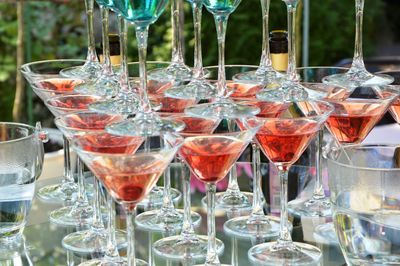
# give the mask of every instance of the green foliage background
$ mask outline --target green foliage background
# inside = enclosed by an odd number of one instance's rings
[[[66,1],[62,3],[40,2],[27,2],[25,11],[26,29],[26,61],[32,61],[59,58],[84,58],[85,54],[86,38],[84,8],[83,1]],[[317,1],[310,1],[311,7],[310,14],[310,65],[332,65],[344,58],[351,57],[353,52],[354,34],[354,1],[341,1],[333,0]],[[261,14],[259,0],[243,0],[237,10],[231,15],[228,25],[226,52],[226,64],[258,64],[261,51]],[[15,89],[17,24],[15,10],[15,4],[5,3],[0,3],[0,121],[12,121],[11,112]],[[169,9],[168,9],[150,29],[149,52],[149,60],[170,60],[171,36]],[[364,49],[366,57],[372,53],[379,38],[379,26],[377,22],[383,16],[384,8],[383,0],[366,1],[364,24]],[[205,65],[217,64],[217,46],[214,22],[212,17],[204,8],[203,17],[203,59]],[[193,29],[191,9],[189,4],[185,1],[185,54],[187,62],[190,66],[193,61]],[[270,29],[286,29],[286,9],[284,3],[280,0],[272,0],[270,12]],[[129,52],[130,60],[137,61],[137,51],[135,45],[133,29],[130,31]]]

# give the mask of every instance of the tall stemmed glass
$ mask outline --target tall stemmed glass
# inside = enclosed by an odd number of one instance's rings
[[[272,61],[270,53],[269,44],[269,29],[268,25],[269,21],[269,16],[270,0],[261,0],[262,22],[262,51],[260,63],[259,68],[255,71],[251,71],[237,74],[233,78],[234,81],[245,82],[250,82],[259,83],[267,85],[277,85],[284,80],[285,76],[277,71],[272,67]]]
[[[257,98],[267,101],[303,101],[309,99],[319,99],[324,98],[325,94],[317,91],[311,90],[299,83],[299,78],[296,71],[296,52],[295,48],[296,42],[296,23],[295,23],[297,7],[300,0],[281,0],[284,1],[287,7],[288,21],[288,51],[289,61],[286,76],[286,80],[283,81],[281,85],[276,88],[274,88],[262,91],[257,94]]]
[[[186,258],[190,258],[195,260],[205,258],[207,253],[208,237],[201,235],[197,235],[194,230],[194,221],[192,218],[191,205],[190,178],[190,174],[180,155],[176,156],[181,164],[181,175],[183,186],[184,209],[181,234],[180,235],[163,238],[157,241],[153,245],[153,249],[156,254],[165,258],[170,259],[181,260]],[[187,133],[192,134],[198,133],[211,134],[219,124],[220,120],[211,118],[207,119],[193,117],[180,113],[175,114],[168,114],[177,119],[183,121],[186,125],[183,134]],[[223,247],[220,242],[218,242],[217,249],[218,254],[222,253]]]
[[[202,117],[236,118],[245,117],[257,114],[258,109],[253,107],[234,103],[233,101],[229,99],[229,93],[227,89],[225,67],[225,41],[226,29],[229,15],[234,12],[241,0],[223,1],[225,0],[204,0],[203,3],[206,6],[207,10],[213,14],[217,30],[218,48],[218,78],[217,87],[218,93],[215,102],[193,106],[186,109],[185,112],[193,116]]]
[[[276,118],[253,118],[259,123],[261,120],[263,124],[256,136],[256,138],[263,152],[273,164],[277,167],[280,179],[281,187],[281,203],[280,232],[278,240],[274,242],[265,243],[252,247],[248,252],[249,259],[254,263],[260,265],[314,265],[318,263],[322,255],[321,251],[317,248],[308,244],[293,242],[291,237],[288,219],[287,200],[288,172],[292,164],[296,162],[324,123],[333,109],[331,105],[325,102],[319,101],[308,101],[304,102],[298,102],[288,103],[288,109]],[[250,120],[247,123],[251,125],[254,121]]]
[[[98,76],[102,68],[101,64],[99,63],[95,48],[95,43],[93,23],[93,16],[94,0],[85,0],[86,22],[87,29],[88,49],[86,60],[85,64],[83,66],[71,67],[60,70],[60,74],[65,77],[80,78],[86,80],[96,79]]]
[[[192,77],[192,71],[184,62],[183,54],[182,39],[181,20],[182,0],[171,0],[171,12],[172,34],[172,54],[171,63],[168,67],[164,68],[157,69],[149,71],[149,78],[160,81],[169,81],[173,80],[180,81],[190,80]]]
[[[177,98],[183,98],[208,99],[213,98],[217,95],[217,91],[216,87],[211,84],[205,78],[205,72],[203,68],[202,58],[201,35],[201,24],[202,14],[203,0],[188,0],[192,7],[193,16],[194,32],[194,59],[193,76],[189,83],[185,85],[180,86],[176,85],[171,88],[165,92],[165,95],[170,97]]]
[[[254,123],[246,129],[241,131],[236,129],[232,132],[208,134],[190,133],[182,133],[185,137],[184,145],[182,147],[179,154],[188,165],[190,169],[200,181],[206,183],[207,197],[207,207],[208,243],[206,260],[205,265],[220,265],[218,254],[218,245],[223,245],[222,242],[216,240],[215,219],[215,203],[216,183],[220,181],[225,177],[251,140],[259,128],[260,124]]]
[[[173,158],[183,142],[182,138],[171,133],[167,133],[161,136],[163,147],[158,149],[151,147],[143,148],[135,153],[130,150],[125,149],[126,145],[121,145],[121,141],[126,142],[130,137],[123,136],[123,137],[109,135],[107,139],[99,138],[94,134],[88,134],[73,141],[73,147],[77,150],[78,154],[88,167],[102,182],[111,196],[119,203],[123,206],[126,212],[127,234],[128,243],[127,258],[128,266],[141,265],[148,265],[143,261],[136,260],[135,255],[135,240],[133,219],[137,203],[141,201],[150,191]]]
[[[86,82],[75,87],[75,91],[82,94],[98,95],[103,97],[110,98],[116,95],[119,90],[119,81],[118,76],[114,73],[112,68],[110,56],[109,39],[108,33],[109,25],[108,26],[109,18],[109,8],[110,2],[107,0],[96,0],[96,1],[100,8],[102,25],[102,38],[103,54],[104,62],[101,70],[99,76],[92,80]]]
[[[172,129],[176,130],[184,127],[184,124],[175,122],[168,119],[161,118],[154,112],[152,110],[147,91],[147,79],[146,64],[147,48],[148,32],[149,26],[157,20],[164,10],[168,0],[157,0],[153,1],[143,0],[138,1],[126,0],[114,0],[114,5],[123,17],[135,24],[136,36],[138,42],[139,58],[140,85],[138,91],[140,103],[140,109],[134,118],[125,121],[120,123],[117,123],[107,127],[107,131],[113,134],[137,136],[144,136],[157,135],[160,131]]]
[[[355,40],[355,45],[353,61],[351,66],[348,72],[343,74],[338,74],[327,76],[323,79],[324,83],[336,84],[349,87],[353,87],[379,85],[388,85],[394,81],[393,77],[383,74],[372,74],[366,70],[363,58],[362,41],[362,29],[364,8],[364,4],[365,0],[355,0],[356,19]]]

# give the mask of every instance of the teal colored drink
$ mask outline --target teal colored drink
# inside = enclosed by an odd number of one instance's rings
[[[241,1],[242,0],[203,0],[204,7],[205,6],[208,10],[208,11],[215,15],[228,15],[234,11],[237,7]]]
[[[122,16],[129,21],[135,23],[136,26],[147,26],[155,22],[164,10],[169,0],[113,0],[114,7],[119,11]]]

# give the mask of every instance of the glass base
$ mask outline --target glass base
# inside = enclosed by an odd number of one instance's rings
[[[215,86],[211,85],[207,80],[203,79],[195,79],[190,81],[187,85],[175,86],[169,89],[164,93],[166,97],[181,99],[194,99],[194,98],[199,100],[204,99],[210,99],[215,98],[218,92]]]
[[[350,69],[347,73],[337,74],[327,76],[322,79],[323,83],[338,85],[345,87],[352,88],[363,86],[371,86],[386,85],[391,84],[395,79],[391,76],[383,74],[373,74],[369,72],[365,69]]]
[[[134,94],[131,97],[127,96],[126,97],[116,96],[115,98],[103,101],[96,102],[89,105],[89,110],[108,114],[114,114],[129,115],[138,112],[139,108],[139,101]]]
[[[63,247],[70,251],[80,253],[82,254],[103,252],[107,249],[108,237],[108,230],[104,229],[94,230],[89,229],[89,230],[80,231],[72,233],[68,235],[63,238],[62,243]],[[115,230],[115,236],[118,249],[126,245],[126,233],[119,230]]]
[[[321,243],[329,245],[339,245],[339,241],[335,231],[333,222],[328,222],[330,223],[321,224],[315,227],[313,236],[318,243]]]
[[[293,200],[288,203],[288,211],[293,215],[301,217],[301,216],[312,217],[331,217],[332,215],[331,203],[329,198],[313,199],[315,198],[308,198],[306,199],[297,199]]]
[[[60,75],[64,77],[71,78],[77,78],[85,80],[93,80],[97,78],[102,70],[102,65],[97,61],[86,61],[86,63],[82,66],[77,66],[63,69],[60,71]]]
[[[270,216],[262,216],[255,219],[251,221],[249,220],[250,216],[243,216],[241,217],[234,218],[225,222],[224,227],[224,231],[229,235],[234,236],[240,238],[248,239],[255,238],[261,238],[266,241],[275,240],[278,238],[280,230],[280,220],[278,217]]]
[[[116,258],[109,258],[105,257],[101,259],[95,259],[81,263],[80,262],[79,266],[128,266],[128,264],[126,258],[122,257]],[[142,260],[138,259],[135,260],[136,266],[146,266],[149,264],[148,263]]]
[[[162,214],[161,210],[151,210],[153,211],[148,211],[140,214],[135,218],[135,222],[138,227],[143,230],[154,232],[175,231],[179,231],[182,229],[183,221],[183,210],[175,210],[175,212],[168,213],[163,215]],[[195,212],[191,212],[192,223],[194,227],[199,227],[201,220],[201,216]]]
[[[157,208],[160,208],[163,204],[164,188],[160,186],[155,186],[150,192],[141,202],[137,204],[138,207],[142,207],[146,210]],[[178,203],[182,197],[182,193],[178,190],[173,188],[170,188],[170,196],[172,200],[174,203]]]
[[[78,85],[74,87],[74,91],[80,94],[100,96],[100,97],[109,98],[114,97],[118,92],[120,88],[120,85],[118,80],[116,76],[114,75],[104,75],[104,74],[94,81],[89,81]]]
[[[59,225],[64,226],[68,226],[87,225],[91,223],[93,215],[93,211],[91,207],[87,205],[83,205],[81,206],[68,206],[57,209],[51,212],[49,216],[50,222]]]
[[[284,101],[287,102],[291,102],[311,100],[319,100],[325,98],[328,94],[328,92],[313,90],[304,86],[297,82],[291,81],[285,81],[281,87],[264,90],[258,93],[257,93],[256,97],[262,101],[275,102],[280,102]]]
[[[20,257],[24,252],[25,246],[25,242],[23,234],[21,232],[17,232],[19,233],[13,235],[4,237],[0,237],[0,264],[3,265],[8,265],[6,261],[6,260],[10,260],[16,257]],[[6,262],[1,262],[4,260]]]
[[[252,71],[244,72],[236,74],[232,77],[233,81],[238,82],[246,83],[259,84],[278,86],[280,84],[286,79],[285,75],[276,71],[271,67],[265,69],[261,68],[256,69],[258,70]]]
[[[201,259],[205,259],[207,254],[208,237],[204,235],[195,235],[192,237],[185,239],[183,236],[179,235],[178,236],[174,236],[163,238],[153,243],[153,250],[156,255],[170,260],[181,260],[185,258],[189,258],[195,260]],[[216,238],[216,246],[217,254],[220,255],[224,252],[224,243],[220,240]]]
[[[237,194],[232,194],[225,192],[220,192],[216,193],[215,202],[215,208],[219,210],[231,210],[235,209],[250,210],[252,207],[253,193],[249,192],[243,192],[239,191],[241,192]],[[207,198],[206,196],[201,199],[202,205],[206,208],[207,206]]]
[[[112,134],[124,136],[155,136],[160,135],[160,132],[164,131],[180,131],[184,129],[185,125],[182,121],[175,121],[172,119],[165,118],[161,118],[155,113],[152,112],[148,113],[138,113],[134,118],[128,119],[124,121],[119,123],[115,123],[106,127],[106,131]]]
[[[185,113],[192,116],[196,117],[205,118],[209,118],[211,117],[221,119],[232,119],[243,118],[253,116],[259,113],[259,108],[247,105],[239,104],[233,102],[227,99],[220,99],[215,102],[196,105],[191,106],[185,109]]]
[[[191,68],[190,68],[183,63],[171,63],[168,67],[164,68],[160,68],[152,70],[149,70],[148,73],[149,80],[154,80],[163,82],[178,81],[187,81],[191,79],[192,77],[192,72]]]
[[[67,196],[65,192],[72,193],[78,192],[77,191],[77,184],[73,183],[67,183],[66,181],[66,183],[51,185],[46,186],[39,189],[37,193],[38,198],[44,201],[49,202],[56,203],[60,203],[64,202],[67,198]]]
[[[322,255],[321,251],[316,247],[308,244],[295,242],[286,243],[271,242],[253,246],[248,252],[248,256],[251,262],[255,265],[286,265],[284,266],[294,265],[298,266],[299,265],[318,265]]]

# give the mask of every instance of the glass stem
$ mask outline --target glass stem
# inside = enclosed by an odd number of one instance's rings
[[[315,165],[316,169],[316,179],[312,198],[316,200],[320,200],[325,198],[324,187],[323,189],[322,172],[322,153],[323,133],[323,129],[320,129],[318,135],[317,139],[316,156],[316,161]]]
[[[261,0],[262,20],[262,53],[260,62],[259,69],[264,70],[272,67],[272,62],[270,53],[269,40],[269,16],[270,0]]]
[[[228,186],[226,192],[225,191],[224,195],[233,195],[238,197],[241,194],[240,189],[238,183],[236,167],[235,164],[231,169],[229,173],[229,177]],[[233,132],[234,130],[235,124],[236,126],[235,120],[230,119],[227,123],[228,123],[228,128],[229,132]]]
[[[202,9],[203,5],[201,1],[193,1],[192,4],[193,19],[194,27],[194,39],[195,43],[194,48],[194,77],[197,79],[202,79],[204,75],[203,69],[202,56],[201,35]]]
[[[167,215],[171,213],[171,212],[175,212],[175,210],[171,196],[170,190],[171,188],[171,178],[170,173],[171,169],[169,165],[168,165],[164,173],[164,181],[163,200],[163,205],[161,211],[162,214]]]
[[[172,0],[171,3],[171,12],[172,34],[172,63],[184,64],[183,53],[182,41],[181,18],[182,0]]]
[[[207,209],[207,227],[208,241],[207,254],[206,259],[205,266],[215,266],[220,265],[220,263],[216,249],[216,239],[215,216],[215,203],[216,183],[206,183]]]
[[[217,31],[218,47],[218,83],[217,81],[218,97],[222,98],[226,97],[226,84],[225,61],[225,43],[226,31],[228,19],[229,15],[215,15],[214,17]]]
[[[288,19],[288,55],[289,59],[287,72],[287,76],[289,80],[293,81],[297,81],[296,64],[296,53],[295,46],[296,36],[295,25],[296,11],[298,2],[297,0],[293,1],[289,1],[287,0],[286,3],[287,7]]]
[[[98,60],[95,48],[94,28],[93,25],[93,18],[94,0],[85,0],[85,6],[87,19],[86,21],[87,31],[88,47],[88,51],[86,60],[92,62],[97,62]]]
[[[101,211],[101,201],[100,184],[96,177],[93,177],[94,181],[93,184],[94,190],[93,209],[93,221],[91,227],[95,230],[99,230],[104,228],[104,225],[102,220]]]
[[[252,211],[249,218],[251,220],[255,220],[259,217],[264,216],[263,206],[261,196],[262,198],[261,191],[261,176],[260,165],[261,167],[260,160],[260,149],[258,145],[254,142],[252,142],[252,157],[253,177],[254,175],[253,184],[253,194]]]
[[[74,179],[72,175],[71,169],[70,154],[69,142],[67,138],[64,135],[63,140],[64,150],[64,178],[63,183],[74,183]]]
[[[132,210],[128,207],[126,207],[126,217],[127,237],[127,245],[128,243],[127,250],[127,258],[128,266],[136,266],[135,244],[135,238],[134,225],[133,220],[135,211],[134,209]]]
[[[359,71],[365,69],[365,67],[363,59],[363,54],[362,45],[363,47],[362,38],[363,23],[364,1],[366,0],[356,0],[355,2],[356,16],[356,20],[355,41],[355,47],[353,60],[351,68],[351,70],[355,70]]]
[[[148,25],[143,27],[136,27],[136,36],[138,45],[139,57],[139,61],[140,83],[140,87],[138,92],[141,104],[142,112],[147,113],[151,113],[151,107],[149,99],[147,93],[147,80],[146,63],[147,51],[148,29]]]
[[[108,241],[105,256],[112,259],[113,258],[119,258],[119,255],[116,242],[115,229],[116,231],[115,224],[115,207],[114,202],[111,196],[107,192],[108,213]]]
[[[191,198],[190,177],[190,171],[188,171],[188,168],[184,162],[179,158],[181,165],[182,165],[181,170],[181,176],[183,184],[183,196],[184,212],[182,229],[181,236],[182,236],[186,239],[195,237],[195,234],[192,222],[191,215]]]
[[[121,86],[120,90],[119,97],[124,98],[122,97],[127,97],[131,92],[129,84],[129,77],[127,61],[127,23],[123,16],[119,15],[118,16],[118,25],[119,29],[120,47],[121,64],[120,77],[120,86]]]
[[[292,239],[290,233],[288,217],[288,174],[289,168],[287,167],[278,167],[278,172],[280,180],[281,190],[281,195],[280,193],[281,199],[280,198],[281,202],[280,225],[280,234],[278,239],[278,243],[284,244],[287,243],[291,243]]]
[[[100,6],[101,15],[102,21],[102,36],[103,56],[104,61],[103,68],[103,74],[107,75],[111,75],[113,73],[112,68],[110,57],[109,36],[108,37],[109,31],[109,27],[108,23],[109,19],[109,9],[101,5]]]
[[[78,155],[77,158],[77,165],[78,183],[78,189],[77,202],[80,204],[87,204],[88,202],[85,191],[85,184],[84,169],[84,165]]]

